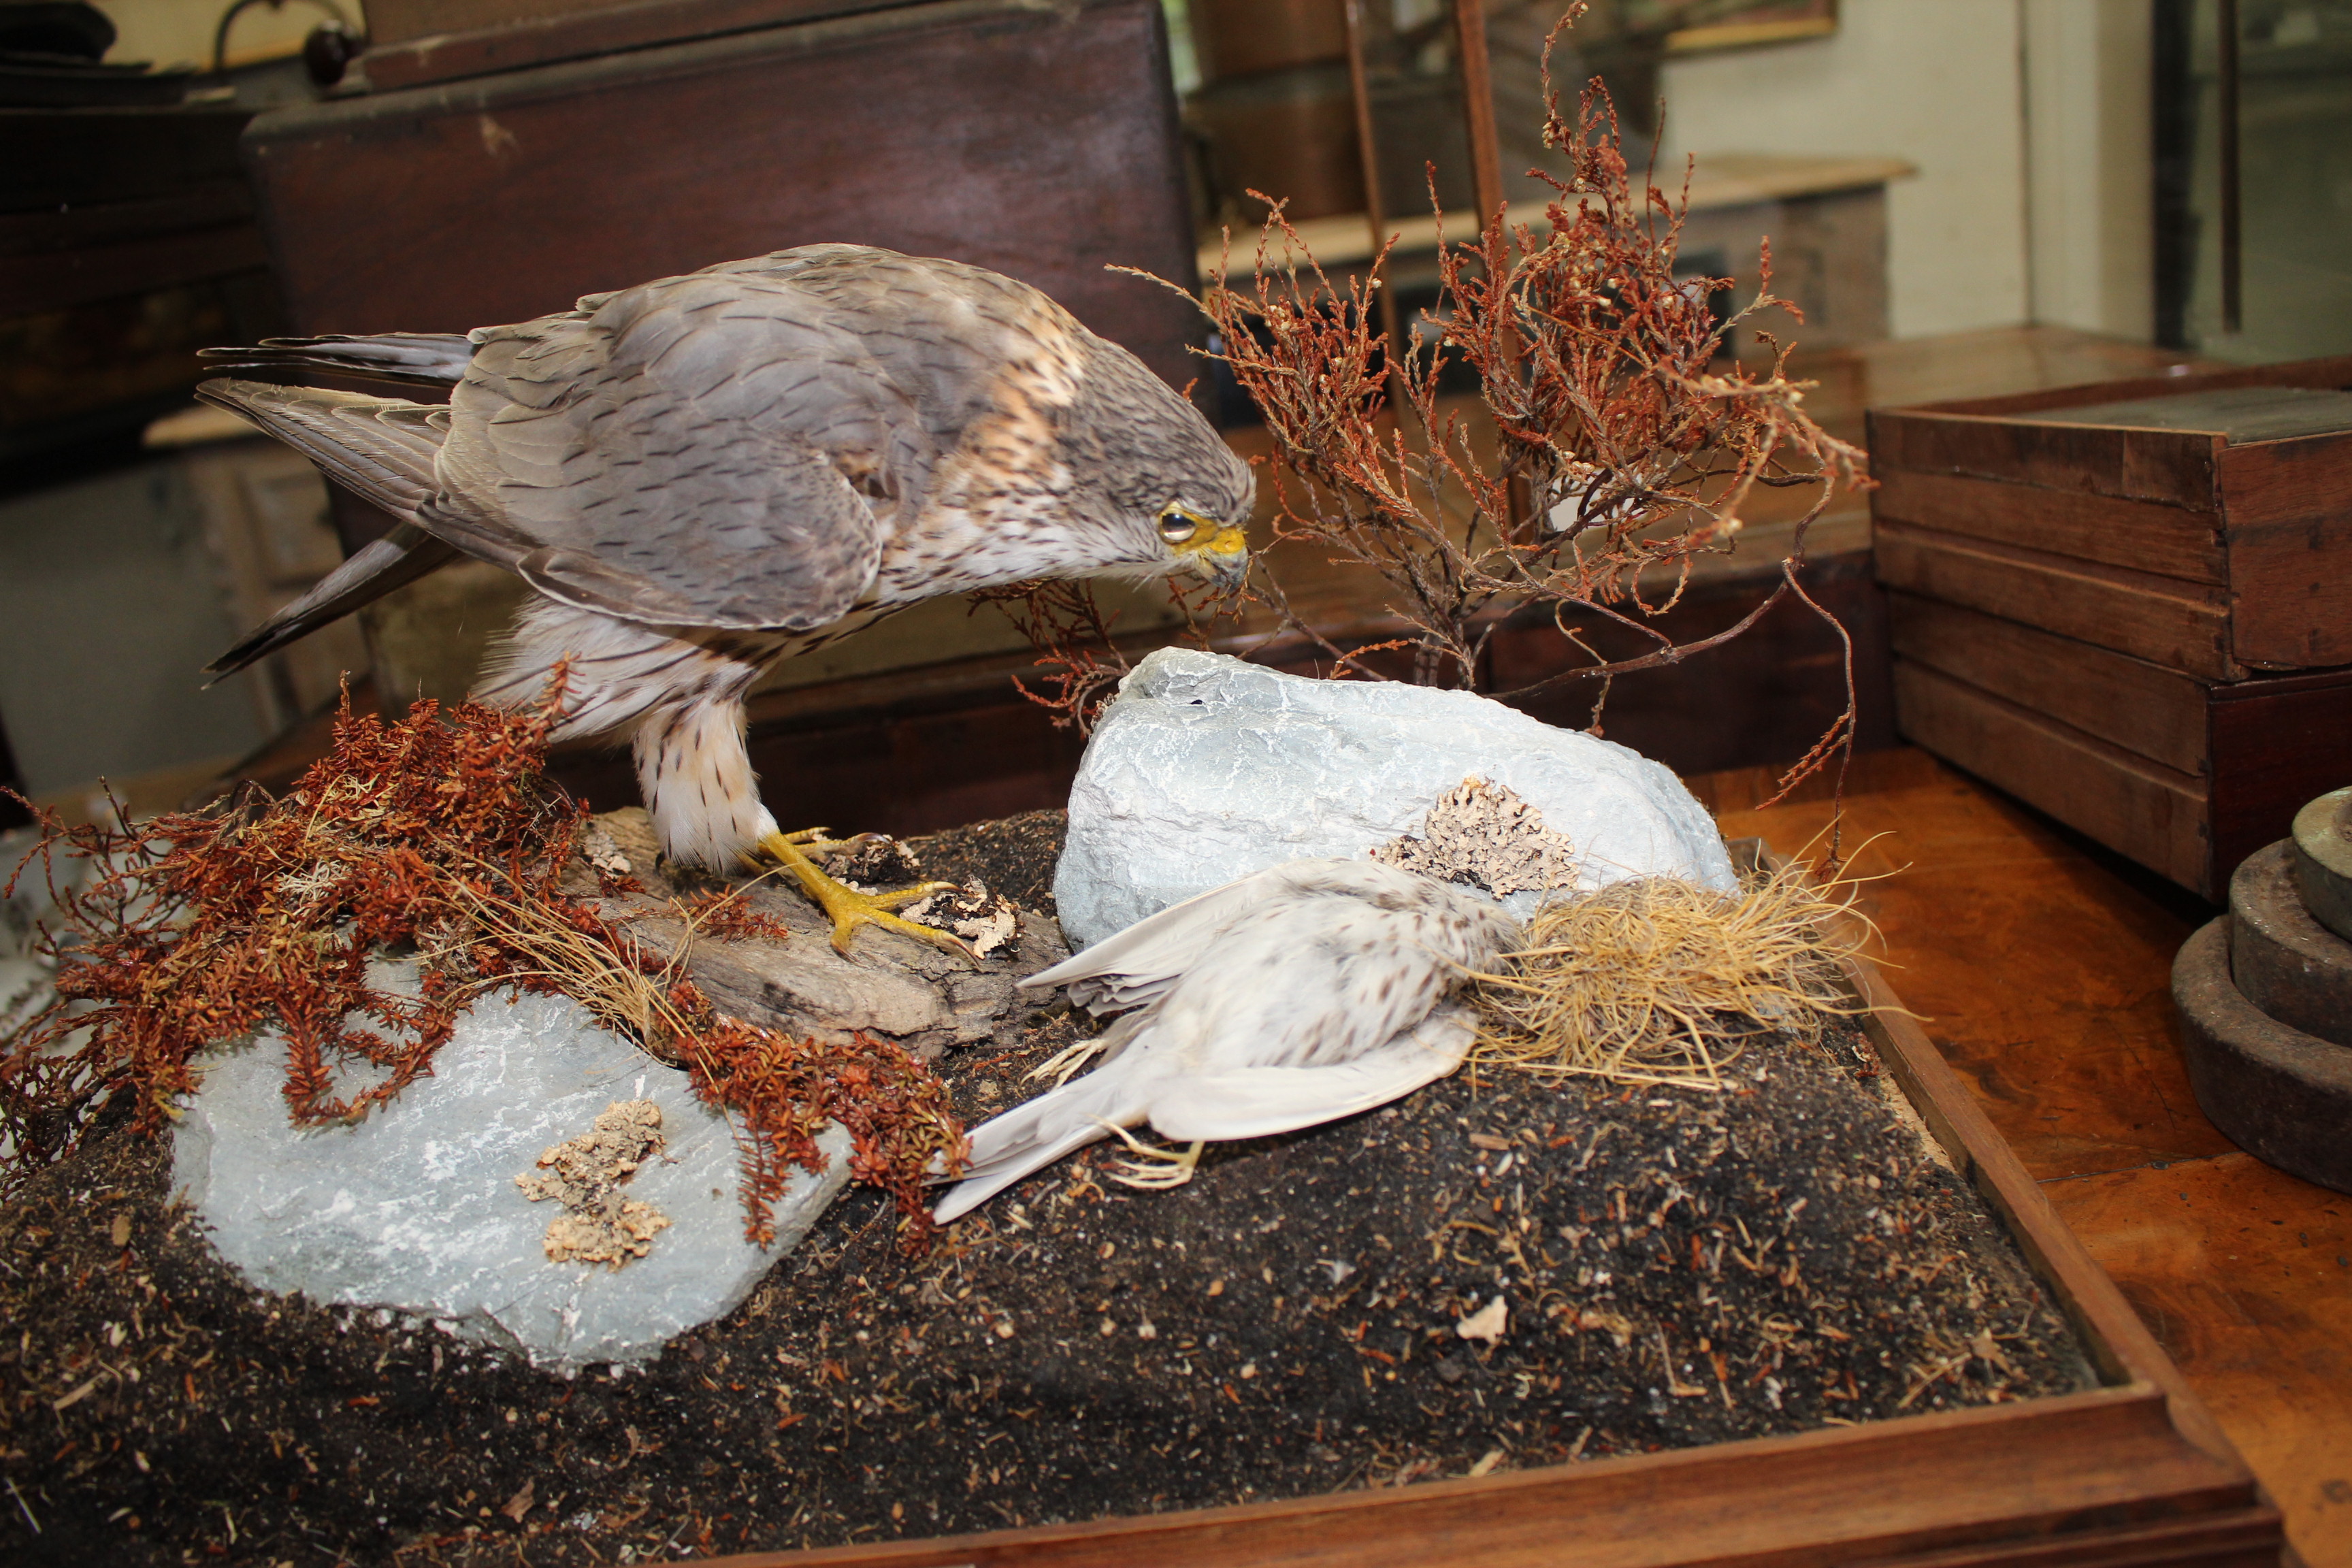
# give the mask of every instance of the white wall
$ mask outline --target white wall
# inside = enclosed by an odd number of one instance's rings
[[[230,0],[92,0],[117,29],[118,40],[107,58],[117,62],[187,63],[208,68],[217,25]],[[285,0],[276,7],[258,4],[247,7],[236,19],[227,42],[230,62],[269,51],[297,48],[310,31],[329,17],[329,12],[307,0]],[[359,0],[339,0],[341,11],[356,25],[363,25],[363,7]]]
[[[0,501],[0,713],[26,791],[37,795],[241,754],[266,739],[246,674],[206,689],[201,668],[238,634],[224,605],[216,563],[204,544],[202,511],[183,467],[173,460],[151,458],[142,464]]]
[[[2030,316],[2020,0],[1843,0],[1839,32],[1817,41],[1673,58],[1664,68],[1665,141],[1670,153],[1723,152],[1893,155],[1916,164],[1919,173],[1889,191],[1890,314],[1895,336],[1910,337],[2018,324]],[[2061,6],[2090,5],[2100,0],[2053,0]]]
[[[2154,320],[2151,7],[2147,0],[2023,0],[2031,293],[2034,320],[2141,341],[2152,338]]]

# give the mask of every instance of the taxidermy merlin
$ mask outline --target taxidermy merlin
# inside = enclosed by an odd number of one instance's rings
[[[212,351],[228,368],[318,372],[452,389],[447,405],[238,380],[207,381],[198,395],[247,417],[398,522],[207,668],[224,676],[464,554],[512,571],[537,592],[486,668],[477,699],[511,708],[537,700],[561,663],[567,674],[557,739],[627,730],[646,804],[667,855],[720,870],[761,852],[790,868],[834,921],[836,947],[866,922],[943,938],[887,911],[922,889],[869,896],[835,883],[811,860],[814,834],[784,834],[761,801],[745,745],[744,693],[772,666],[926,598],[1044,578],[1197,573],[1230,584],[1244,571],[1252,475],[1201,416],[1128,351],[1097,337],[1035,289],[975,267],[850,245],[814,245],[581,299],[573,310],[466,333],[271,340],[258,349]]]
[[[972,1130],[969,1163],[934,1211],[941,1224],[962,1215],[1015,1181],[1108,1134],[1158,1165],[1133,1164],[1118,1179],[1138,1186],[1173,1186],[1190,1179],[1204,1142],[1266,1136],[1317,1125],[1385,1104],[1454,1070],[1476,1033],[1466,1005],[1445,1000],[1461,980],[1515,942],[1519,927],[1503,909],[1473,891],[1382,863],[1309,858],[1282,865],[1177,903],[1021,984],[1033,989],[1069,984],[1071,1000],[1094,1011],[1124,1013],[1099,1039],[1085,1041],[1037,1069],[1065,1073],[1061,1085]],[[1165,1137],[1190,1142],[1181,1153],[1142,1146],[1125,1131],[1146,1121]],[[1066,1074],[1097,1054],[1102,1065],[1080,1079]]]

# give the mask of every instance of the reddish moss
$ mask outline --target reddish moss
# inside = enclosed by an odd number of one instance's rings
[[[209,1045],[274,1026],[289,1043],[285,1095],[294,1121],[313,1125],[357,1119],[425,1073],[464,1007],[484,990],[505,984],[577,995],[607,1021],[634,1026],[648,1050],[685,1066],[705,1101],[736,1115],[742,1131],[748,1231],[763,1241],[788,1165],[821,1166],[812,1132],[824,1120],[840,1120],[857,1142],[853,1174],[894,1193],[920,1237],[925,1170],[957,1156],[962,1136],[936,1079],[903,1051],[871,1041],[799,1041],[720,1016],[690,981],[675,978],[593,905],[557,891],[586,812],[544,779],[545,738],[561,694],[562,680],[531,712],[419,702],[397,723],[343,709],[331,751],[280,800],[251,789],[199,811],[68,828],[47,813],[43,840],[11,877],[48,879],[62,921],[43,938],[58,960],[56,1003],[9,1039],[0,1058],[0,1131],[15,1143],[12,1183],[73,1150],[102,1113],[121,1113],[152,1133],[198,1080],[191,1061]],[[421,980],[414,997],[369,984],[368,959],[384,952],[415,953]],[[720,894],[694,913],[719,934],[770,935],[772,923]],[[348,1097],[335,1093],[336,1072],[364,1061],[381,1080]],[[59,858],[90,862],[86,886],[57,876]]]

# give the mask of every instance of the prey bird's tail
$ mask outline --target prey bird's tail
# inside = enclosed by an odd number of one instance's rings
[[[935,1219],[943,1225],[979,1206],[1004,1188],[1079,1148],[1109,1135],[1108,1126],[1127,1121],[1122,1065],[1110,1062],[1082,1078],[1045,1092],[971,1131],[971,1157],[961,1180],[947,1193],[934,1211]]]
[[[402,521],[388,535],[367,545],[303,596],[284,607],[205,668],[215,677],[226,676],[455,559],[461,552],[417,527],[414,519],[438,489],[434,466],[446,426],[446,411],[437,406],[333,391],[215,379],[196,388],[201,400],[233,411],[302,453],[329,478]]]
[[[467,336],[448,334],[391,333],[370,336],[329,335],[317,337],[266,339],[257,347],[204,349],[199,356],[220,370],[298,371],[425,386],[453,387],[461,380],[475,348]]]

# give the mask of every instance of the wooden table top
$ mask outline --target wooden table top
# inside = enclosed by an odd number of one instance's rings
[[[2352,1568],[2352,1199],[2281,1173],[2237,1150],[2201,1113],[2189,1088],[2168,985],[2172,955],[2212,909],[1922,752],[1907,749],[1859,757],[1847,781],[1844,842],[1857,873],[1873,877],[1860,905],[1883,931],[1889,979],[2095,1258],[2108,1271],[2272,1493],[2309,1568]],[[1826,786],[1760,810],[1775,785],[1762,770],[1738,770],[1688,781],[1731,836],[1761,835],[1781,854],[1803,853],[1832,816]]]

